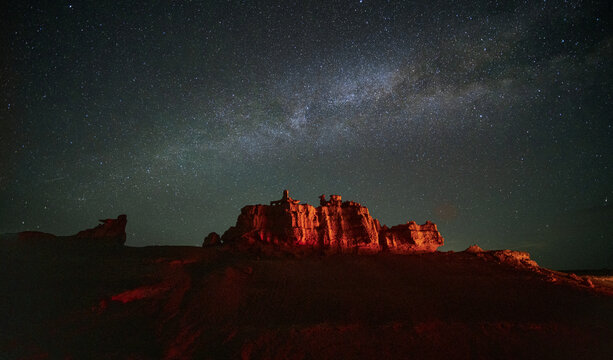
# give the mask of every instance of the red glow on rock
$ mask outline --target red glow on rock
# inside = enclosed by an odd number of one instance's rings
[[[130,290],[111,296],[111,301],[115,301],[123,303],[128,303],[133,301],[142,299],[152,297],[161,293],[170,290],[173,284],[167,283],[154,284],[156,285],[145,286]]]
[[[357,202],[349,201],[343,202],[340,195],[331,195],[328,201],[323,194],[320,198],[320,206],[315,207],[290,198],[286,189],[281,200],[273,201],[268,205],[251,205],[242,208],[236,224],[225,232],[221,238],[223,243],[255,244],[260,243],[279,245],[287,247],[306,246],[319,249],[326,252],[341,253],[374,253],[384,251],[395,253],[433,252],[445,243],[434,223],[428,221],[421,226],[412,221],[390,228],[380,225],[379,221],[371,216],[368,209]]]

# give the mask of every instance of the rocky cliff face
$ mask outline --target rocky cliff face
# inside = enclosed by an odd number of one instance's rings
[[[249,244],[266,243],[289,247],[298,246],[309,246],[326,252],[343,253],[368,253],[386,251],[402,253],[426,251],[432,252],[442,245],[444,240],[433,223],[429,222],[421,226],[413,222],[388,228],[380,225],[379,221],[371,217],[367,208],[358,203],[349,201],[343,202],[339,195],[332,195],[329,201],[322,195],[320,199],[320,206],[316,207],[306,204],[300,204],[285,191],[281,200],[271,202],[270,205],[251,205],[243,208],[235,226],[227,230],[222,237],[223,243],[245,243]]]
[[[422,225],[418,225],[413,220],[404,224],[398,225],[388,228],[384,226],[381,230],[380,234],[381,240],[386,248],[393,252],[404,253],[409,252],[424,251],[431,252],[435,251],[438,247],[443,245],[444,240],[438,231],[436,224],[429,221]]]

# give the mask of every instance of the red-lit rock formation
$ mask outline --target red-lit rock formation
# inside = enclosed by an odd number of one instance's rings
[[[340,195],[331,195],[330,200],[326,200],[324,194],[320,198],[320,206],[316,208],[307,204],[299,204],[298,200],[291,199],[286,189],[281,200],[273,201],[268,205],[250,205],[242,208],[236,224],[225,232],[222,237],[223,243],[244,243],[253,244],[261,242],[289,247],[299,245],[312,247],[327,252],[373,252],[386,251],[402,253],[425,251],[430,252],[435,251],[444,241],[434,224],[430,222],[420,226],[413,222],[388,228],[380,225],[379,221],[371,217],[367,208],[355,202],[350,201],[342,202]]]
[[[108,245],[121,245],[125,244],[126,238],[125,228],[127,223],[127,215],[119,215],[117,219],[109,219],[99,220],[101,223],[97,227],[81,231],[74,235],[68,236],[58,236],[48,233],[33,231],[28,231],[17,233],[17,240],[21,242],[51,243],[58,240],[68,244],[76,244],[84,242],[88,242],[93,244]]]
[[[393,252],[402,253],[420,251],[426,251],[430,252],[435,251],[438,247],[443,245],[443,239],[437,229],[437,225],[429,221],[422,225],[418,225],[413,220],[404,224],[394,226],[388,229],[385,225],[380,232],[380,241],[385,243],[385,246]]]
[[[476,255],[476,256],[496,261],[500,263],[504,263],[515,266],[524,267],[538,267],[538,264],[530,258],[530,254],[526,252],[517,251],[505,249],[506,250],[484,250],[475,244],[466,249],[464,252]]]

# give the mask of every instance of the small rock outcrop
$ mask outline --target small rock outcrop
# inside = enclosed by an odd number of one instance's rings
[[[35,231],[29,231],[21,232],[16,234],[16,241],[23,243],[33,242],[36,243],[50,243],[57,244],[59,240],[61,243],[70,244],[89,243],[99,245],[124,245],[126,241],[126,235],[125,228],[127,224],[127,215],[119,215],[117,219],[110,219],[98,220],[102,223],[93,228],[81,231],[74,235],[68,236],[57,236],[53,234]]]
[[[331,195],[328,201],[324,195],[320,196],[320,206],[315,207],[290,198],[289,193],[286,189],[281,200],[271,201],[269,205],[251,205],[243,207],[235,225],[226,231],[221,238],[224,243],[256,244],[261,243],[273,244],[284,247],[306,246],[318,249],[324,252],[343,253],[371,253],[385,251],[396,253],[433,252],[445,242],[434,223],[428,222],[422,225],[410,222],[390,228],[380,225],[379,221],[371,217],[367,208],[356,202],[350,201],[343,202],[340,195]]]
[[[485,250],[480,247],[476,244],[474,244],[470,246],[465,250],[464,251],[468,253],[477,254],[484,252]]]
[[[463,251],[485,259],[492,260],[497,262],[520,267],[538,267],[538,264],[530,258],[530,254],[526,252],[504,249],[506,250],[484,250],[475,244]]]
[[[116,219],[110,219],[98,220],[102,223],[94,228],[81,231],[75,235],[76,239],[94,240],[95,242],[119,245],[124,245],[126,241],[126,234],[125,229],[127,222],[127,216],[122,214]]]
[[[204,247],[217,246],[222,244],[220,235],[215,232],[210,232],[204,239],[202,246]]]

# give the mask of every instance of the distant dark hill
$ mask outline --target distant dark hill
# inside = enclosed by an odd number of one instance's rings
[[[123,246],[126,241],[126,234],[125,230],[127,223],[127,216],[123,214],[114,219],[105,219],[99,220],[100,224],[93,228],[80,231],[76,234],[67,236],[58,236],[53,234],[37,231],[27,231],[16,233],[0,234],[0,247],[4,244],[30,244],[33,248],[48,247],[48,246],[55,247],[76,246],[90,248],[104,246]]]
[[[104,247],[93,250],[86,247],[38,247],[18,242],[0,246],[0,285],[3,290],[0,304],[0,358],[149,359],[212,359],[229,358],[262,359],[274,358],[317,359],[369,358],[500,359],[536,358],[557,359],[611,359],[613,352],[613,298],[611,289],[577,276],[549,271],[514,261],[512,253],[453,253],[298,256],[280,252],[275,256],[236,251],[221,247],[202,248],[190,247]]]

